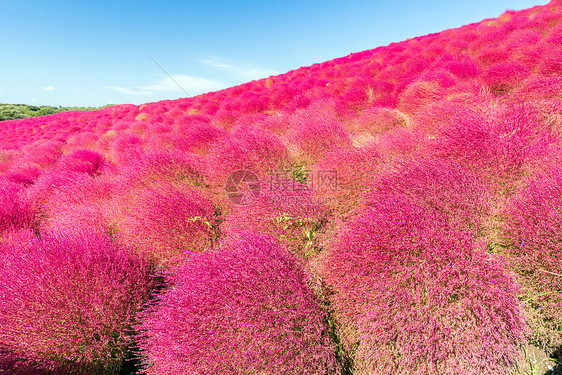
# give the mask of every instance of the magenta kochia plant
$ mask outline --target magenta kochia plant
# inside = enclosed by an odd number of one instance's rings
[[[483,246],[474,242],[472,233],[453,228],[445,214],[421,204],[403,194],[387,194],[371,207],[367,207],[353,220],[349,222],[324,257],[320,270],[332,295],[332,307],[341,326],[340,333],[345,346],[354,360],[356,374],[506,374],[518,358],[518,350],[523,338],[524,322],[519,309],[514,282],[499,263],[486,254]]]
[[[318,299],[307,283],[308,279],[298,259],[269,237],[248,232],[244,232],[232,237],[215,250],[190,257],[183,265],[173,269],[169,281],[172,287],[161,294],[154,305],[144,313],[141,330],[143,338],[141,348],[145,358],[145,366],[148,374],[168,375],[187,374],[315,374],[339,374],[339,368],[335,353],[335,346],[331,341],[325,314]]]
[[[446,160],[428,158],[406,163],[395,167],[397,171],[383,173],[373,178],[374,183],[371,189],[375,190],[368,199],[369,204],[375,206],[388,195],[403,194],[417,204],[430,210],[435,210],[445,214],[451,224],[460,226],[465,230],[470,230],[474,233],[478,233],[490,213],[492,197],[488,187],[481,178],[468,169]]]
[[[525,308],[531,317],[531,326],[533,330],[532,340],[537,344],[549,350],[562,347],[562,262],[562,185],[562,170],[557,168],[536,177],[515,198],[506,209],[505,232],[505,238],[508,246],[504,249],[512,267],[518,273],[523,289],[522,298],[525,304]]]
[[[291,252],[302,257],[309,257],[315,255],[320,249],[318,234],[323,233],[331,217],[328,206],[315,196],[312,186],[314,182],[309,179],[304,184],[291,177],[289,172],[280,173],[271,175],[269,180],[262,180],[260,194],[257,200],[247,205],[234,205],[221,227],[221,233],[225,235],[245,230],[251,230],[272,235]]]
[[[286,135],[286,138],[289,144],[289,149],[293,155],[300,162],[308,164],[312,163],[320,159],[326,153],[331,150],[341,147],[346,147],[351,144],[349,132],[343,122],[338,119],[335,110],[333,101],[320,99],[314,102],[307,107],[294,113],[290,120],[291,125]]]
[[[526,66],[517,62],[500,62],[489,67],[483,75],[484,82],[487,84],[492,92],[497,95],[504,95],[519,84],[524,79],[528,77],[530,73]]]
[[[136,248],[144,256],[157,261],[164,261],[179,256],[202,250],[213,245],[213,241],[218,238],[218,222],[213,203],[198,190],[187,186],[177,186],[170,184],[164,184],[160,186],[137,190],[132,192],[133,202],[122,210],[123,217],[117,222],[118,230],[122,231],[125,241]]]
[[[511,180],[521,177],[534,164],[540,161],[554,140],[551,130],[537,115],[531,106],[518,104],[491,109],[489,118],[479,113],[468,110],[464,111],[464,116],[457,116],[451,117],[451,122],[439,130],[433,150],[438,155],[449,158],[475,171],[491,180],[505,185]]]
[[[86,149],[76,149],[70,153],[61,157],[58,162],[56,168],[58,169],[77,172],[86,173],[92,176],[99,175],[106,163],[104,157],[100,154],[98,152]]]
[[[14,182],[3,179],[0,179],[0,234],[3,232],[18,230],[26,228],[32,228],[34,224],[34,215],[31,209],[31,205],[23,193],[22,187]]]
[[[207,180],[210,185],[217,186],[223,188],[229,176],[235,171],[244,169],[252,171],[260,176],[264,176],[272,169],[279,168],[287,164],[288,158],[288,153],[287,149],[276,134],[255,126],[241,124],[235,126],[232,130],[230,137],[225,137],[210,150],[207,174]]]
[[[14,240],[0,246],[0,346],[0,352],[3,356],[0,362],[0,373],[17,373],[14,367],[22,373],[79,374],[110,374],[118,372],[132,342],[132,327],[136,313],[147,300],[152,288],[151,266],[127,250],[112,243],[109,237],[92,231],[69,233],[42,233],[41,237],[16,245]]]

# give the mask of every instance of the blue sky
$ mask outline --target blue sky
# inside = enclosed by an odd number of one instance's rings
[[[119,1],[62,1],[0,0],[0,103],[18,103],[42,105],[83,106],[128,103],[138,104],[187,96],[174,80],[191,96],[286,72],[294,69],[410,38],[496,17],[508,9],[525,9],[548,1],[505,0],[409,1],[352,1],[347,2],[298,0],[270,1]],[[165,69],[165,74],[152,58]]]

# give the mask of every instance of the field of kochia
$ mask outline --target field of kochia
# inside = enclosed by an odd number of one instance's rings
[[[513,375],[523,360],[524,348],[533,345],[553,357],[562,355],[562,1],[554,0],[547,5],[502,14],[498,18],[408,40],[200,96],[140,105],[118,105],[94,111],[66,112],[48,116],[0,122],[0,374],[94,374],[209,375],[213,374],[376,375]]]

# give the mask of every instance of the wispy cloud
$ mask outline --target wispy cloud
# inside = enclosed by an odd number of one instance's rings
[[[195,95],[206,92],[219,90],[228,87],[227,84],[217,81],[193,76],[177,74],[174,74],[169,76],[163,76],[149,84],[131,87],[115,86],[104,86],[104,88],[124,94],[130,95],[149,96],[164,92],[187,92],[191,95]]]
[[[233,63],[228,61],[213,57],[199,60],[201,64],[227,72],[233,73],[234,78],[240,81],[250,81],[268,77],[274,75],[280,74],[280,72],[271,69],[260,67]]]
[[[169,77],[165,76],[151,84],[137,87],[138,89],[151,91],[166,92],[182,92],[182,88],[191,93],[198,93],[219,90],[228,86],[218,81],[185,75],[176,74]],[[178,84],[182,87],[181,88],[177,86]]]
[[[149,91],[130,88],[119,86],[103,86],[103,88],[118,92],[123,94],[132,95],[136,95],[147,96],[154,95],[154,92]]]
[[[54,91],[56,88],[53,86],[45,86],[47,87],[42,87],[43,90],[50,91]]]

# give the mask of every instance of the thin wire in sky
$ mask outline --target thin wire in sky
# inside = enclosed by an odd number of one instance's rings
[[[158,63],[151,55],[147,53],[147,54],[152,60],[168,77],[185,93],[187,97],[189,97],[191,96],[175,79]]]

